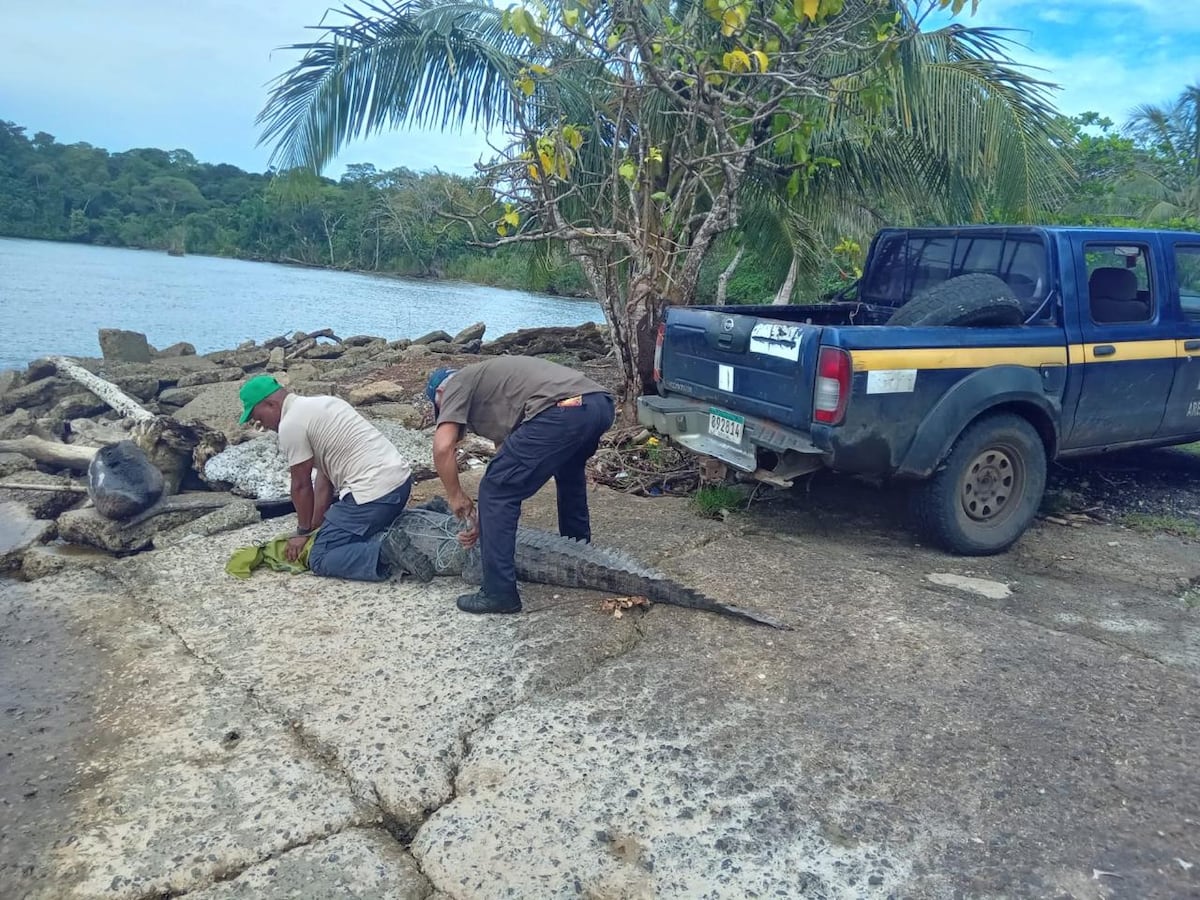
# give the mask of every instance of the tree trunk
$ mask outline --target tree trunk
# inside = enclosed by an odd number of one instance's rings
[[[735,255],[729,264],[718,277],[716,302],[717,300],[717,305],[726,305],[727,299],[727,284],[743,257],[745,251],[745,247],[739,247]]]
[[[76,471],[86,472],[98,448],[65,444],[32,436],[28,436],[17,439],[0,440],[0,452],[15,452],[40,462]]]
[[[787,275],[783,284],[779,289],[771,305],[788,305],[798,276],[798,257],[793,253],[792,260]]]
[[[626,304],[625,334],[628,356],[623,362],[625,366],[626,381],[624,401],[631,410],[638,396],[655,390],[653,375],[653,364],[657,335],[657,329],[665,303],[659,296],[652,281],[646,275],[634,280],[630,287],[629,297]]]
[[[137,401],[122,391],[115,385],[93,374],[72,361],[60,356],[54,356],[49,358],[61,374],[77,382],[121,415],[136,421],[147,421],[154,418],[153,414],[140,405]]]

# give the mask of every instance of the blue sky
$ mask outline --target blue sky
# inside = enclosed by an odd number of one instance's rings
[[[9,0],[5,5],[5,52],[0,55],[0,118],[53,134],[62,142],[84,141],[116,151],[141,146],[188,149],[205,162],[229,162],[257,172],[266,167],[270,149],[255,146],[259,133],[253,122],[267,95],[267,82],[293,64],[297,56],[277,50],[280,46],[314,37],[304,26],[317,24],[332,4],[325,0],[97,0]],[[1012,49],[1017,61],[1040,67],[1039,76],[1062,86],[1055,100],[1065,114],[1096,110],[1121,123],[1137,104],[1167,102],[1186,84],[1200,80],[1200,0],[981,0],[976,16],[959,15],[961,23],[1022,29],[1009,35],[1026,46]],[[465,172],[489,149],[480,136],[399,131],[351,145],[326,171],[337,178],[349,162],[372,162],[383,168],[404,165],[414,169]]]

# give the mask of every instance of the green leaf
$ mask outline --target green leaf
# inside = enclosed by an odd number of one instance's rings
[[[619,165],[618,170],[619,175],[626,180],[632,182],[636,174],[636,166],[632,161],[626,160]]]
[[[663,191],[659,191],[651,194],[651,199],[657,202],[662,202],[667,200],[668,196],[667,192]]]

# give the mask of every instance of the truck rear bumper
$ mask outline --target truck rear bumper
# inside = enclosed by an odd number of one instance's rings
[[[762,419],[726,410],[707,402],[674,396],[643,395],[637,401],[638,420],[641,425],[670,438],[696,453],[718,459],[734,468],[768,481],[777,482],[820,468],[823,464],[824,454],[805,433]],[[714,412],[742,423],[740,439],[736,441],[716,436],[709,429]],[[760,450],[770,452],[770,460],[760,459]]]

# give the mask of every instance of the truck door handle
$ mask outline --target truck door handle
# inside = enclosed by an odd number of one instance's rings
[[[1097,357],[1103,357],[1115,355],[1117,349],[1112,345],[1098,345],[1093,347],[1093,355]]]
[[[1187,352],[1193,352],[1200,351],[1200,340],[1188,340],[1184,342],[1183,349]]]

